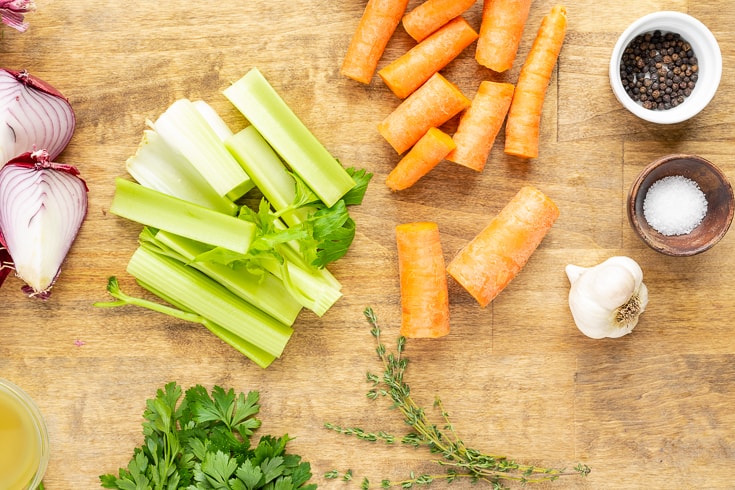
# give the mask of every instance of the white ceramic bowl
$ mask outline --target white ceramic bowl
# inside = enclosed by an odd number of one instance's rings
[[[714,96],[720,83],[722,72],[722,55],[717,41],[712,33],[702,22],[687,14],[671,11],[659,11],[644,16],[635,21],[622,33],[613,50],[610,61],[609,76],[613,91],[620,103],[632,113],[644,120],[661,124],[674,124],[691,118],[704,109]],[[620,69],[622,53],[632,40],[639,35],[656,31],[677,33],[690,44],[697,58],[699,67],[698,79],[691,94],[683,103],[669,109],[659,110],[646,109],[627,94],[620,79]]]

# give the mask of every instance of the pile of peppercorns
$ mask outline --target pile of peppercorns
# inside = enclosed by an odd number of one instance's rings
[[[621,82],[628,95],[646,109],[655,110],[666,110],[678,106],[693,92],[698,76],[698,62],[690,44],[677,33],[664,33],[657,31],[640,35],[633,39],[623,52],[620,68]]]

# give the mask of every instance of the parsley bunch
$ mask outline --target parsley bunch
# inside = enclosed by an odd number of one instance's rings
[[[118,476],[107,474],[100,476],[101,486],[105,488],[127,490],[172,490],[176,489],[197,490],[253,490],[257,489],[278,490],[315,490],[317,485],[308,483],[312,475],[309,462],[301,462],[301,456],[286,453],[286,444],[290,439],[287,434],[280,437],[262,436],[256,447],[251,447],[251,438],[262,423],[256,417],[259,411],[259,393],[255,391],[237,394],[231,389],[227,391],[216,385],[210,395],[204,387],[197,385],[183,393],[180,386],[172,382],[158,390],[155,398],[147,400],[143,423],[144,443],[134,450],[132,458],[126,468],[120,468]]]

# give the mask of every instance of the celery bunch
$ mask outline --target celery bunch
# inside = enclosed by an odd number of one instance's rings
[[[201,324],[263,368],[281,355],[292,332],[293,323],[304,308],[322,317],[341,296],[341,284],[325,267],[345,255],[355,235],[355,225],[348,208],[361,203],[372,175],[364,171],[344,168],[309,131],[257,69],[253,69],[224,92],[251,124],[234,134],[211,106],[202,101],[177,100],[154,122],[150,122],[137,151],[126,163],[126,168],[136,182],[118,177],[110,210],[113,214],[145,225],[139,237],[139,247],[128,263],[127,270],[140,285],[168,304],[162,304],[128,296],[121,291],[115,277],[108,279],[108,291],[116,301],[95,303],[102,308],[132,304]]]

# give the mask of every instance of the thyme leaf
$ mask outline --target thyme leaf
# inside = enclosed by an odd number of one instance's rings
[[[376,353],[383,366],[382,376],[367,372],[367,381],[372,387],[367,395],[369,399],[388,398],[412,430],[400,439],[403,444],[428,448],[431,454],[438,455],[432,462],[444,470],[435,474],[418,474],[411,472],[407,478],[399,480],[381,480],[377,487],[382,488],[410,488],[429,485],[435,481],[443,481],[450,483],[460,480],[468,480],[474,483],[482,482],[490,485],[493,490],[506,489],[505,485],[513,482],[521,484],[548,482],[569,476],[587,476],[591,470],[587,465],[579,464],[571,470],[541,467],[517,462],[502,455],[489,454],[466,446],[456,432],[440,399],[435,399],[434,408],[439,410],[443,423],[441,427],[430,421],[424,408],[416,404],[411,396],[411,389],[403,379],[409,360],[403,356],[407,339],[401,335],[397,340],[395,352],[389,351],[383,342],[377,316],[371,307],[364,309],[364,314],[371,328],[370,332],[376,343]],[[399,438],[384,432],[367,432],[361,428],[347,427],[326,423],[325,428],[341,434],[372,442],[381,441],[390,445]],[[366,490],[374,487],[365,477],[361,483],[361,489]],[[334,470],[324,476],[331,479],[340,478],[340,473]],[[345,480],[352,480],[352,470],[341,476]]]

